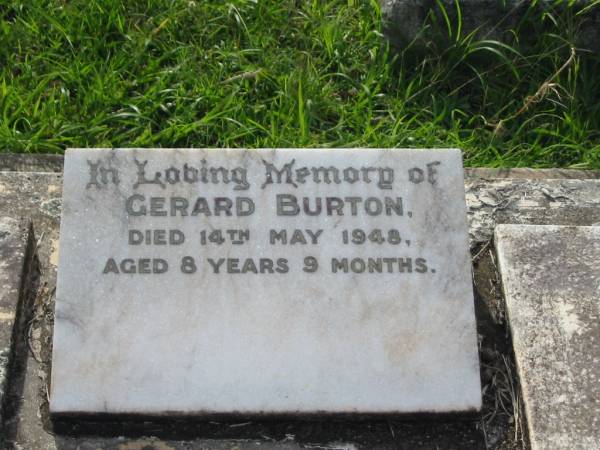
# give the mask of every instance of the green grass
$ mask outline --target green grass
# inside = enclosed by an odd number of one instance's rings
[[[0,151],[61,153],[66,147],[307,147],[459,147],[465,151],[466,165],[600,168],[600,59],[579,49],[570,57],[580,18],[572,9],[560,14],[533,9],[528,19],[516,30],[514,46],[479,40],[462,32],[461,24],[443,20],[437,27],[444,36],[425,50],[409,47],[393,54],[382,39],[380,11],[376,0],[157,0],[153,1],[79,0],[0,0]],[[529,35],[537,37],[530,45],[515,45]]]

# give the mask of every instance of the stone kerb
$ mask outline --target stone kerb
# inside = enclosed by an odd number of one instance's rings
[[[511,32],[527,14],[531,13],[530,8],[534,8],[538,14],[551,8],[565,8],[569,2],[555,2],[547,0],[538,2],[519,0],[461,0],[457,2],[450,0],[441,0],[441,4],[444,8],[454,32],[458,29],[458,22],[460,14],[460,28],[463,37],[475,32],[477,39],[511,42],[512,36]],[[385,34],[392,45],[397,48],[402,48],[410,44],[423,48],[432,40],[439,46],[449,45],[451,41],[448,37],[445,21],[439,5],[435,1],[425,0],[380,0],[384,25]],[[583,22],[578,34],[578,46],[585,50],[600,51],[600,8],[594,7],[592,0],[578,0],[575,4],[576,11],[583,11]],[[434,15],[437,26],[423,28],[429,15]],[[527,45],[527,38],[531,39],[535,36],[524,36],[524,41],[519,45]],[[460,8],[460,13],[457,9],[457,3]]]

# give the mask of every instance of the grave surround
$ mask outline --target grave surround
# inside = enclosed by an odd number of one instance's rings
[[[598,180],[583,178],[597,178],[596,173],[589,171],[539,170],[517,169],[495,171],[487,169],[465,169],[468,209],[479,213],[469,216],[470,232],[476,242],[486,242],[495,222],[585,224],[600,223],[597,207]],[[477,449],[498,444],[498,439],[510,446],[515,431],[506,426],[506,417],[496,415],[492,422],[486,422],[486,440],[477,423],[469,420],[459,422],[438,420],[430,422],[394,421],[363,422],[335,421],[320,422],[319,428],[310,422],[296,421],[293,427],[286,421],[285,432],[294,434],[297,447],[305,445],[341,446],[341,442],[351,442],[358,447],[373,448],[407,445],[416,448],[438,447],[442,449],[467,448]],[[20,397],[18,419],[14,421],[14,430],[8,433],[8,440],[25,449],[52,448],[111,448],[121,445],[149,445],[151,441],[127,435],[131,422],[118,422],[110,426],[122,425],[120,430],[111,428],[114,438],[95,438],[82,434],[79,420],[73,435],[63,435],[57,428],[50,435],[47,426],[47,380],[39,375],[50,374],[50,353],[44,354],[41,368],[34,354],[25,350],[27,357],[27,377]],[[31,216],[37,232],[37,250],[42,266],[42,283],[48,283],[50,291],[55,284],[58,249],[58,232],[61,198],[62,175],[53,173],[1,172],[0,188],[3,192],[0,210],[5,216],[14,217]],[[179,434],[152,440],[154,444],[181,449],[198,446],[214,449],[229,448],[234,445],[242,449],[268,446],[275,439],[274,447],[279,448],[290,442],[285,433],[277,434],[279,420],[258,425],[254,420],[251,425],[232,427],[226,421],[218,425],[207,423],[206,428],[198,430],[194,436],[218,436],[217,440],[207,441],[191,436],[187,442]],[[484,262],[492,251],[471,247],[476,263],[474,267],[479,302],[489,303],[494,292],[490,289]],[[484,318],[478,316],[478,327],[483,355],[501,345],[505,335],[501,329],[494,342]],[[47,321],[32,323],[32,333],[53,326],[54,296],[41,303],[48,310]],[[482,415],[494,409],[494,384],[486,391]],[[258,430],[266,435],[260,441],[240,442],[243,436],[257,436]],[[483,384],[491,383],[485,368],[482,372]],[[491,203],[490,197],[499,196],[500,191],[503,197]],[[93,428],[94,437],[99,434],[98,428]],[[543,178],[580,178],[577,180]],[[28,170],[39,171],[38,165]],[[499,365],[504,368],[504,361],[498,360]],[[493,206],[500,202],[501,210]],[[249,423],[244,418],[239,425]],[[533,180],[519,180],[530,176]]]
[[[459,150],[163,150],[68,150],[65,165],[50,407],[53,414],[95,413],[157,415],[280,414],[355,414],[472,411],[480,409],[481,398],[461,157]]]

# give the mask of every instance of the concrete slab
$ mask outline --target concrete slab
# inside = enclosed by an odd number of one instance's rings
[[[582,225],[586,226],[600,223],[600,180],[553,179],[549,180],[539,179],[497,179],[489,180],[476,178],[466,180],[466,196],[470,226],[471,248],[490,242],[496,224]]]
[[[40,172],[62,172],[63,160],[63,156],[56,154],[26,154],[0,153],[0,171]]]
[[[532,449],[600,449],[600,306],[598,300],[600,292],[600,227],[523,226],[515,225],[502,225],[496,228],[495,241],[507,306],[510,326],[529,427]]]
[[[562,179],[600,179],[600,170],[557,169],[556,168],[546,169],[518,168],[465,168],[465,178],[476,179],[516,179],[537,180]]]
[[[15,344],[17,329],[16,325],[23,322],[20,315],[26,313],[27,294],[30,288],[29,284],[33,258],[33,236],[30,221],[6,217],[0,217],[0,405],[4,405],[5,394],[7,390],[11,366],[14,362]]]

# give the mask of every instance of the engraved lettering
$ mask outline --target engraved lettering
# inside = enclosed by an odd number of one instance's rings
[[[306,197],[304,198],[303,199],[303,207],[305,214],[309,215],[310,216],[316,216],[321,214],[322,208],[322,203],[321,198],[316,198],[315,201],[315,208],[311,211],[310,204],[310,199]]]
[[[211,258],[207,258],[208,263],[209,263],[212,268],[214,273],[218,274],[220,269],[220,268],[225,261],[225,259],[223,258],[221,258],[216,261]]]
[[[166,197],[150,197],[150,216],[167,216],[167,212],[165,208]]]
[[[339,271],[341,271],[345,273],[348,273],[348,262],[347,258],[342,258],[340,261],[336,258],[332,258],[331,264],[332,266],[332,273],[336,273]]]
[[[358,208],[357,207],[358,203],[362,202],[362,198],[360,197],[345,197],[344,199],[346,202],[350,204],[351,214],[352,216],[356,216],[358,212]]]
[[[426,165],[427,167],[428,181],[430,184],[435,185],[437,181],[437,180],[436,176],[438,172],[434,167],[441,164],[440,161],[435,161]]]
[[[312,231],[307,229],[305,233],[309,235],[312,244],[316,245],[318,244],[318,240],[323,231],[322,229],[318,230],[317,231],[313,233]]]
[[[424,179],[424,171],[417,167],[416,167],[409,169],[408,173],[409,175],[409,180],[414,183],[417,184],[421,183]]]
[[[277,230],[270,230],[270,236],[269,241],[271,245],[275,245],[278,241],[282,244],[286,244],[287,242],[287,232],[286,230],[282,230],[278,232]]]
[[[426,273],[428,270],[427,262],[426,259],[422,258],[416,258],[415,262],[416,264],[416,270],[414,270],[418,273]]]
[[[236,185],[232,188],[235,190],[247,190],[250,186],[247,180],[247,170],[242,168],[236,168],[231,171],[231,176],[232,180]]]
[[[411,271],[412,273],[412,259],[410,258],[399,258],[398,260],[399,264],[399,268],[400,272],[404,272],[406,271],[410,273]]]
[[[333,215],[333,211],[335,211],[339,217],[340,216],[345,215],[343,214],[344,202],[341,198],[335,197],[327,197],[326,200],[326,204],[327,214],[329,215]]]
[[[323,167],[316,167],[312,168],[313,180],[317,184],[322,182],[322,181],[330,185],[332,181],[337,184],[340,184],[339,170],[332,166],[327,168]]]
[[[294,159],[290,162],[284,165],[282,169],[278,170],[273,164],[268,162],[263,159],[262,161],[265,166],[266,171],[265,180],[261,187],[263,190],[267,184],[274,184],[273,177],[274,173],[277,177],[277,183],[280,184],[282,183],[282,179],[285,175],[284,183],[294,185],[292,186],[297,187],[297,184],[293,182],[292,177],[292,168],[295,163]]]
[[[255,205],[252,199],[245,197],[236,197],[236,212],[237,216],[249,216],[253,214],[255,210]]]
[[[221,176],[221,179],[223,183],[228,184],[229,182],[228,170],[222,167],[218,167],[220,168],[210,168],[211,180],[211,181],[214,185],[219,183],[218,175],[220,172]]]
[[[137,158],[134,158],[134,161],[137,167],[137,181],[134,183],[133,188],[136,189],[141,185],[146,184],[155,184],[160,185],[163,189],[167,186],[160,180],[161,174],[156,171],[154,179],[150,180],[146,179],[146,166],[148,162],[147,160],[142,162],[138,161]]]
[[[102,189],[102,186],[98,180],[98,176],[100,176],[100,180],[104,186],[111,182],[117,186],[120,182],[120,181],[117,169],[110,167],[107,168],[103,166],[101,160],[94,162],[87,160],[90,172],[90,180],[86,186],[86,190],[93,186],[94,186],[98,189]],[[110,176],[110,182],[109,179],[109,174]]]
[[[298,205],[297,199],[294,195],[288,194],[278,194],[276,197],[277,201],[276,205],[277,215],[280,216],[293,216],[298,215],[300,211],[300,207]]]
[[[176,216],[178,211],[179,211],[181,217],[189,215],[188,214],[187,210],[189,206],[189,202],[186,198],[180,197],[172,197],[170,203],[170,216]]]
[[[126,201],[126,209],[127,213],[131,216],[141,216],[146,215],[146,208],[144,204],[134,209],[134,202],[138,201],[139,202],[145,202],[145,196],[138,194],[132,194]]]
[[[375,216],[379,215],[382,213],[383,207],[381,200],[377,198],[373,197],[370,197],[365,200],[364,206],[365,204],[365,209],[368,215]]]
[[[290,245],[301,244],[305,245],[308,243],[307,242],[301,230],[295,230],[292,235],[291,239],[290,240]]]
[[[165,188],[167,183],[173,185],[180,183],[184,183],[193,184],[198,183],[209,184],[207,183],[217,184],[221,183],[226,184],[234,183],[233,190],[247,190],[250,186],[247,180],[247,170],[242,167],[237,167],[231,170],[224,167],[210,167],[205,159],[202,159],[200,167],[194,167],[186,163],[181,167],[169,166],[162,174],[159,170],[155,172],[153,178],[149,178],[147,174],[147,169],[148,161],[139,161],[134,158],[134,161],[137,167],[137,177],[133,187],[135,189],[142,185],[149,184],[155,184]]]
[[[251,272],[257,274],[258,270],[253,260],[254,259],[248,258],[244,263],[243,267],[242,268],[242,273],[246,273]]]
[[[180,170],[172,166],[165,170],[165,180],[170,184],[175,184],[179,182],[180,180]]]
[[[392,189],[394,178],[394,170],[391,168],[378,168],[379,180],[377,184],[379,188],[384,189]]]
[[[392,215],[392,211],[399,216],[403,216],[403,205],[402,198],[398,197],[394,199],[389,197],[385,197],[384,201],[385,205],[386,215]]]
[[[114,259],[115,258],[109,258],[106,263],[102,273],[105,274],[109,273],[113,273],[118,274],[119,272],[118,267]]]
[[[413,273],[413,268],[416,273],[425,273],[429,270],[426,259],[420,257],[413,260],[411,257],[390,258],[385,257],[383,258],[355,258],[351,259],[345,258],[331,258],[331,269],[332,273],[353,273],[357,274],[366,273],[393,273],[406,274]],[[434,273],[435,269],[430,271]]]
[[[388,190],[392,188],[394,180],[394,169],[387,167],[363,167],[359,169],[352,167],[347,167],[343,169],[333,166],[326,166],[304,167],[294,168],[297,160],[294,159],[278,167],[274,164],[263,159],[262,161],[265,168],[265,179],[261,187],[264,189],[267,185],[274,184],[288,184],[298,188],[298,184],[305,184],[310,178],[314,184],[339,184],[344,183],[353,184],[359,181],[369,184],[375,181],[379,188]]]
[[[288,262],[288,260],[284,258],[278,258],[276,262],[277,266],[275,270],[276,270],[277,273],[282,273],[280,274],[288,273],[289,269]]]
[[[220,216],[222,211],[227,216],[232,216],[232,211],[233,204],[232,200],[226,197],[216,197],[215,200],[215,206],[214,211],[216,216]]]
[[[191,167],[186,163],[185,163],[183,167],[183,180],[188,183],[193,184],[193,183],[197,183],[199,179],[199,172],[197,168]]]
[[[318,197],[314,198],[306,197],[301,198],[301,206],[297,197],[290,194],[276,194],[276,212],[278,216],[296,216],[303,213],[309,216],[317,216],[323,214],[330,216],[342,216],[348,213],[353,216],[357,216],[361,211],[371,216],[387,215],[388,216],[403,216],[404,213],[402,197],[385,197],[381,198],[373,197],[369,197],[363,200],[361,197],[347,197],[343,198],[337,197]],[[321,207],[325,202],[325,208]]]
[[[129,258],[124,258],[118,265],[114,258],[109,258],[107,261],[103,270],[103,274],[113,273],[116,274],[160,274],[168,272],[168,265],[167,261],[161,258],[141,258],[136,261],[136,260]]]
[[[196,216],[200,214],[204,214],[206,216],[211,216],[212,214],[206,198],[202,197],[198,197],[194,205],[193,209],[191,213],[192,216]]]
[[[358,181],[360,176],[360,172],[356,169],[351,167],[349,167],[343,170],[343,177],[344,181],[349,183],[352,184]]]

